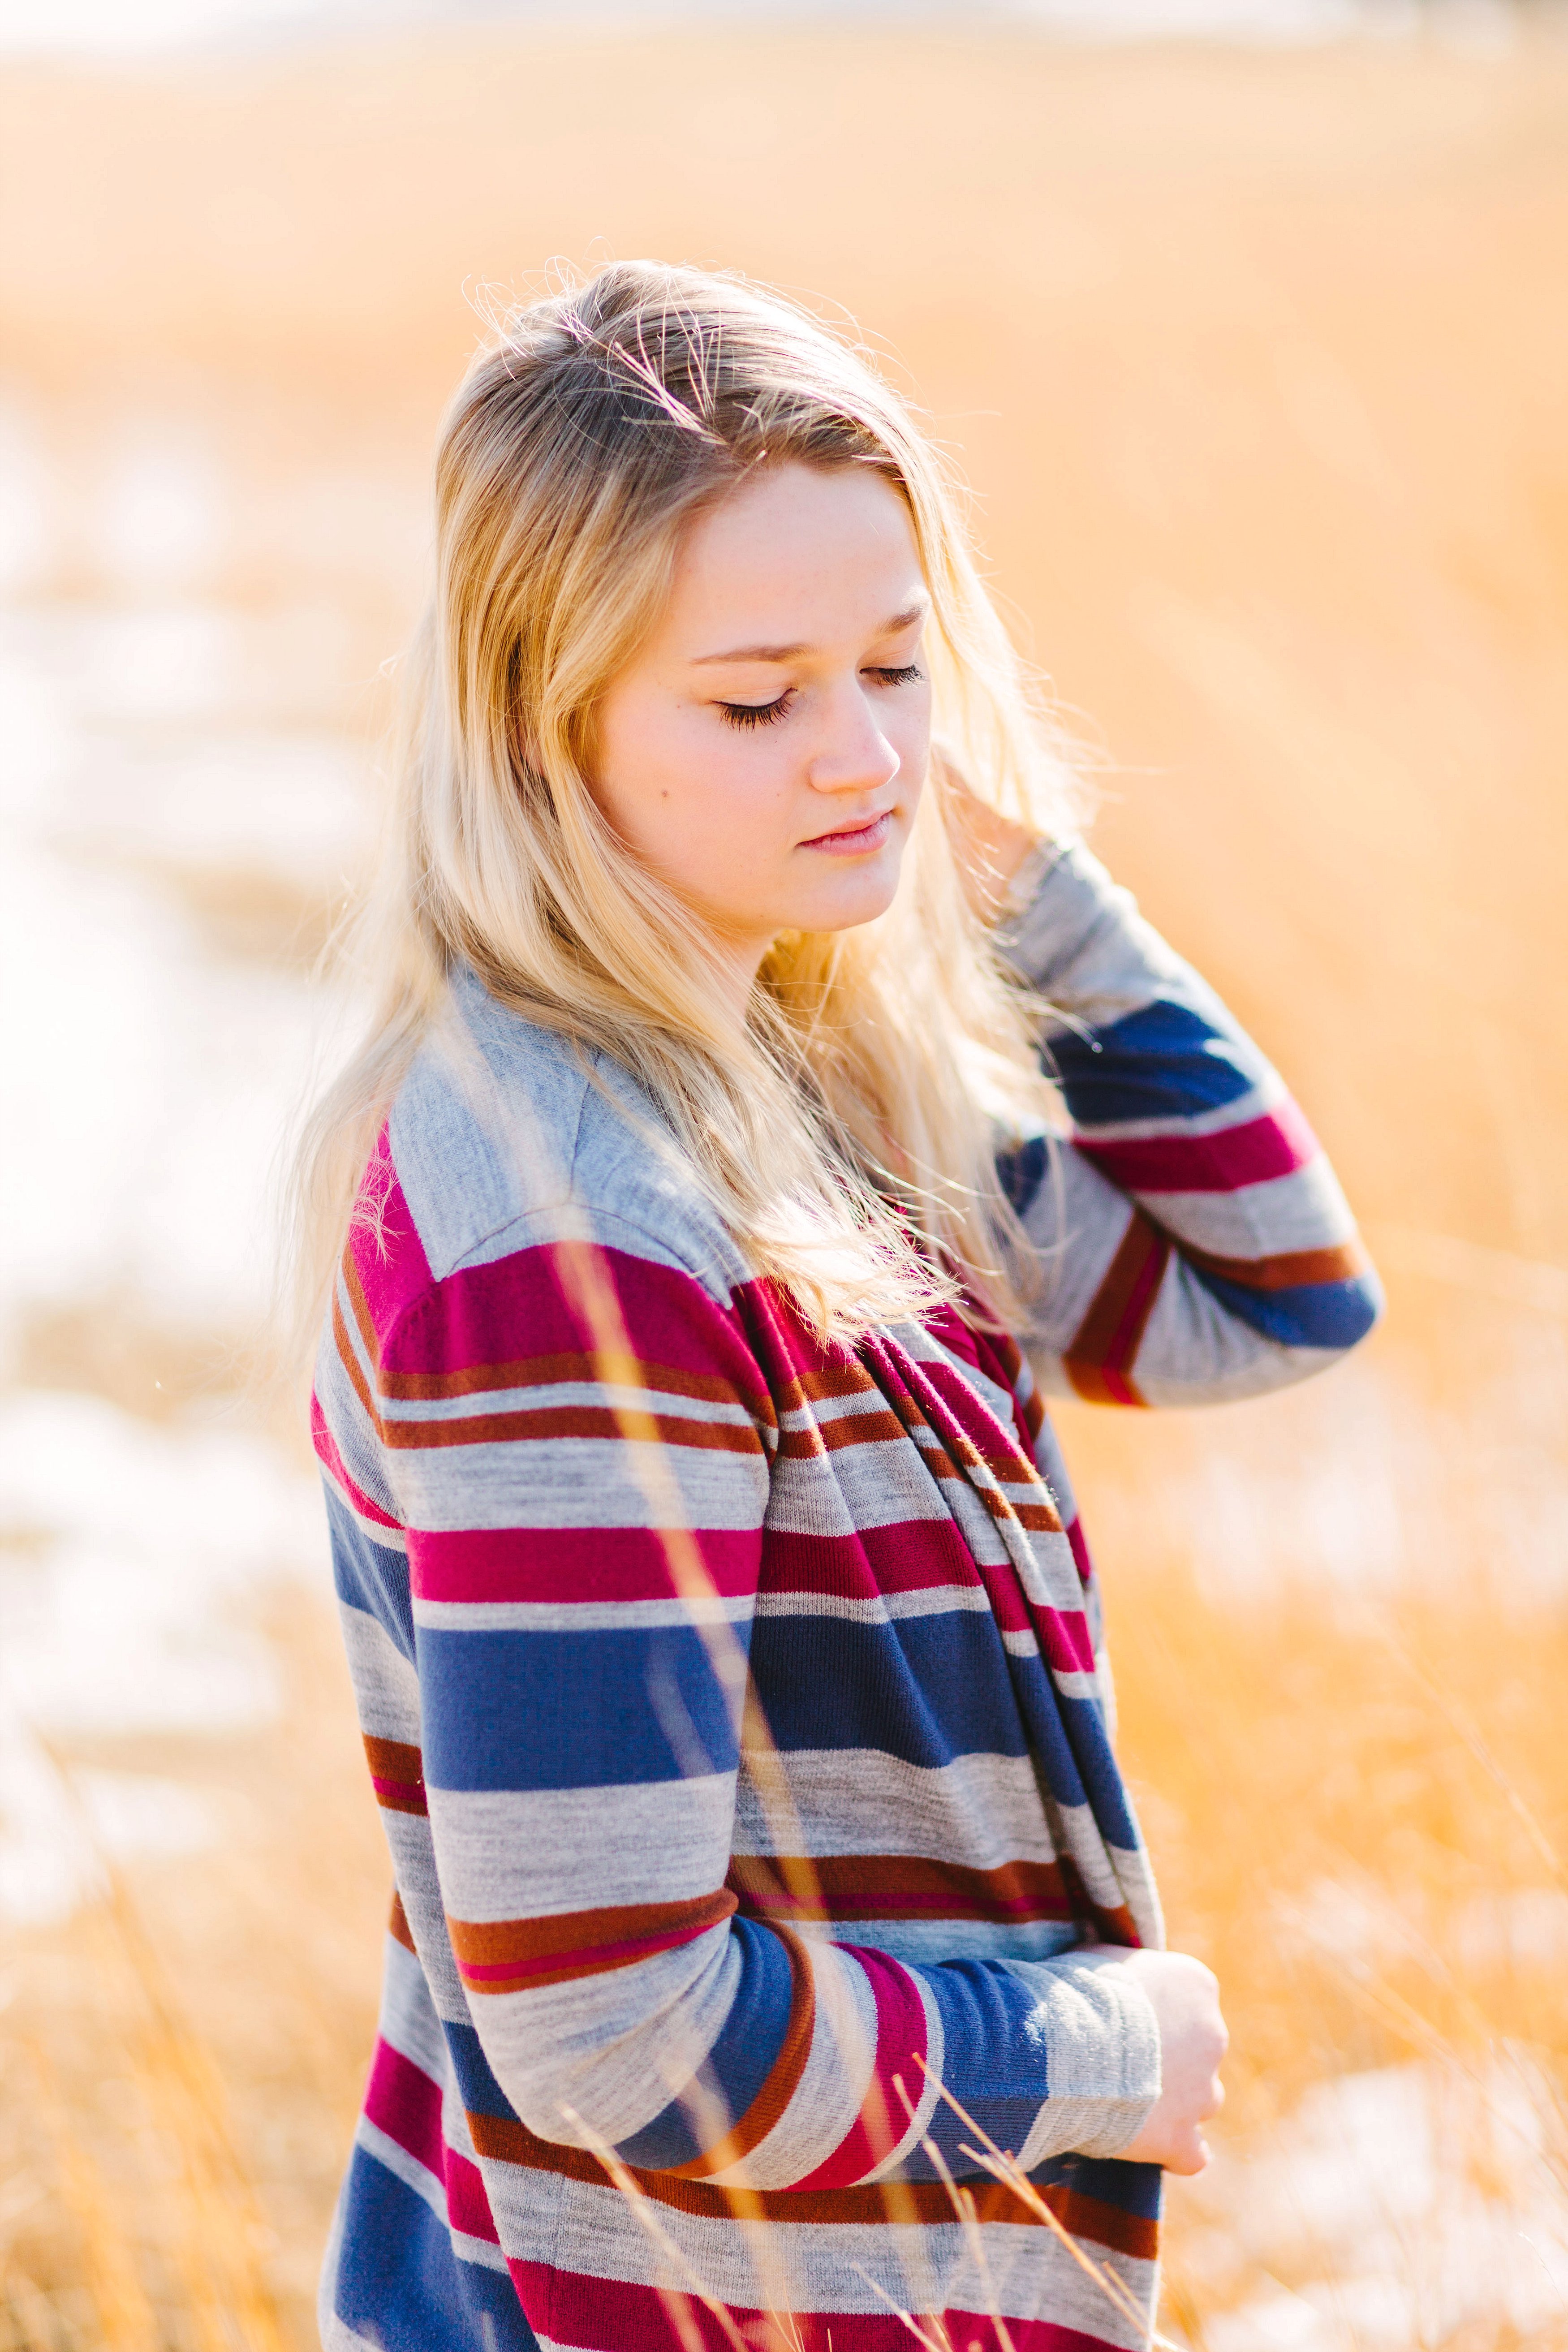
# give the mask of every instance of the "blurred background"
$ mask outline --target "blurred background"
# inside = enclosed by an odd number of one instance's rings
[[[1097,846],[1279,1058],[1336,1160],[1389,1282],[1391,1316],[1366,1351],[1316,1389],[1208,1415],[1061,1413],[1108,1591],[1127,1752],[1179,1941],[1221,1969],[1236,2040],[1213,2168],[1172,2192],[1166,2333],[1195,2352],[1538,2352],[1568,2345],[1568,1039],[1563,954],[1568,866],[1568,25],[1560,12],[1488,0],[1040,0],[1029,6],[446,7],[406,0],[12,0],[0,32],[0,949],[7,975],[0,1034],[0,2352],[255,2352],[313,2345],[312,2283],[368,2061],[389,1876],[336,1642],[318,1500],[294,1408],[256,1379],[280,1135],[349,1012],[314,961],[374,838],[386,673],[420,597],[432,436],[488,295],[538,288],[549,263],[650,254],[742,268],[860,325],[962,463],[994,587],[1100,776]]]

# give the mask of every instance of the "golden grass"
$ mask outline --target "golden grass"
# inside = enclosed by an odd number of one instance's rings
[[[1333,1624],[1306,1601],[1240,1610],[1205,1595],[1179,1541],[1109,1567],[1126,1757],[1147,1811],[1175,1940],[1220,1971],[1234,2036],[1220,2149],[1268,2150],[1302,2093],[1348,2073],[1433,2059],[1480,2116],[1500,2053],[1556,2092],[1556,2124],[1541,2150],[1568,2210],[1568,2036],[1562,1946],[1521,1949],[1476,1932],[1489,1909],[1553,1883],[1542,1843],[1563,1838],[1568,1799],[1559,1693],[1568,1685],[1568,1633],[1551,1612],[1492,1617],[1452,1597],[1401,1602],[1394,1618]],[[0,2020],[0,2347],[264,2352],[312,2343],[311,2280],[368,2054],[386,1872],[331,1650],[336,1632],[312,1601],[275,1630],[296,1683],[289,1720],[247,1759],[214,1754],[203,1777],[249,1797],[235,1848],[219,1861],[148,1870],[69,1928],[14,1940],[10,2007]],[[1166,2330],[1202,2347],[1205,2317],[1246,2305],[1281,2273],[1299,2287],[1334,2277],[1335,2247],[1300,2240],[1254,2252],[1229,2234],[1224,2198],[1179,2183],[1171,2194]],[[1503,2331],[1430,2340],[1430,2350],[1568,2343],[1568,2326],[1546,2326],[1517,2340]],[[1496,2135],[1477,2130],[1471,2168],[1481,2188],[1514,2194],[1519,2165],[1489,2182]]]
[[[181,1769],[218,1799],[234,1840],[225,1852],[110,1881],[108,1894],[61,1930],[13,1935],[0,2048],[0,2346],[260,2352],[312,2342],[315,2269],[363,2084],[389,1881],[379,1823],[363,1797],[362,1753],[342,1689],[335,1625],[315,1597],[300,1597],[269,1629],[289,1658],[289,1706],[268,1737],[167,1757],[156,1742],[77,1744],[78,1760]]]
[[[420,485],[436,408],[473,334],[463,279],[523,278],[554,251],[663,252],[732,263],[847,302],[895,351],[964,458],[998,583],[1068,703],[1092,714],[1121,766],[1099,830],[1103,851],[1276,1050],[1393,1265],[1393,1314],[1367,1364],[1317,1392],[1205,1417],[1063,1414],[1109,1597],[1124,1734],[1176,1939],[1220,1969],[1235,2037],[1215,2174],[1171,2194],[1169,2331],[1241,2352],[1226,2315],[1346,2276],[1347,2245],[1291,2206],[1287,2123],[1323,2084],[1418,2062],[1444,2084],[1446,2135],[1479,2191],[1519,2192],[1510,2115],[1533,2117],[1532,2195],[1568,2204],[1568,1952],[1552,1923],[1568,1837],[1563,1578],[1568,1031],[1560,1018],[1568,515],[1562,456],[1568,58],[1545,45],[1484,65],[1419,48],[1279,57],[1065,54],[1023,38],[896,35],[542,40],[495,32],[126,80],[28,68],[0,74],[0,205],[31,228],[0,250],[0,304],[14,385],[61,472],[45,595],[124,597],[95,539],[97,487],[122,432],[159,419],[213,445],[231,487],[223,545],[187,591],[277,625],[268,676],[237,687],[236,720],[362,729],[415,593]],[[220,1807],[225,1843],[192,1860],[135,1866],[97,1910],[8,1941],[0,2011],[0,2352],[191,2352],[313,2343],[313,2275],[370,2050],[387,1872],[329,1617],[303,1594],[268,1620],[290,1693],[279,1724],[234,1742],[72,1742],[63,1766],[126,1766],[197,1780]],[[176,1333],[132,1294],[59,1303],[24,1333],[23,1377],[95,1389],[151,1415],[211,1383],[217,1336]],[[179,882],[221,950],[292,961],[317,913],[275,884],[228,871]],[[1568,2344],[1568,2305],[1514,2324],[1500,2262],[1493,2305],[1443,2329],[1415,2297],[1408,2352],[1547,2352]],[[1394,2283],[1422,2288],[1436,2255],[1415,2224],[1384,2255]],[[1350,2315],[1342,2340],[1408,2351]]]

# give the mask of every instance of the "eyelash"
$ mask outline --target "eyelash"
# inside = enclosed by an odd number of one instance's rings
[[[784,718],[794,698],[795,689],[790,688],[771,703],[753,705],[722,702],[718,706],[724,722],[739,729],[749,729],[776,723]],[[895,668],[883,667],[872,669],[868,674],[889,687],[900,687],[922,681],[925,674],[916,664]]]

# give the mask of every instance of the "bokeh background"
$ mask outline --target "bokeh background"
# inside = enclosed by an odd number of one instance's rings
[[[0,1307],[0,2352],[253,2352],[313,2345],[312,2284],[368,2055],[389,1876],[337,1648],[318,1506],[294,1407],[256,1377],[280,1136],[353,1008],[315,960],[374,839],[386,672],[419,599],[433,429],[490,296],[541,285],[549,263],[648,253],[743,268],[859,324],[963,467],[993,581],[1099,776],[1098,847],[1279,1059],[1337,1160],[1389,1282],[1391,1316],[1364,1353],[1316,1389],[1206,1415],[1062,1412],[1107,1585],[1125,1735],[1177,1940],[1220,1968],[1237,2041],[1214,2167],[1172,2194],[1166,2332],[1195,2352],[1494,2352],[1568,2346],[1568,31],[1551,7],[1336,0],[1101,0],[1018,7],[487,11],[234,0],[16,0],[0,40],[0,887],[3,1293]]]

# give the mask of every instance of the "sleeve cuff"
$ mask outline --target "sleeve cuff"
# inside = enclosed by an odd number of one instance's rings
[[[1129,1971],[1108,1956],[1076,1954],[1047,1962],[1014,1961],[1005,1964],[1038,1991],[1037,2029],[1046,2043],[1047,2095],[1016,2160],[1026,2172],[1052,2157],[1071,2152],[1100,2158],[1115,2158],[1132,2141],[1156,2102],[1162,2086],[1159,2024],[1150,2000]]]
[[[1028,986],[1074,1024],[1085,1019],[1099,1026],[1167,993],[1203,1003],[1224,1023],[1226,1018],[1218,1002],[1140,914],[1135,900],[1080,841],[1047,842],[1026,860],[1014,883],[1013,908],[998,926],[994,943],[1001,960]]]

